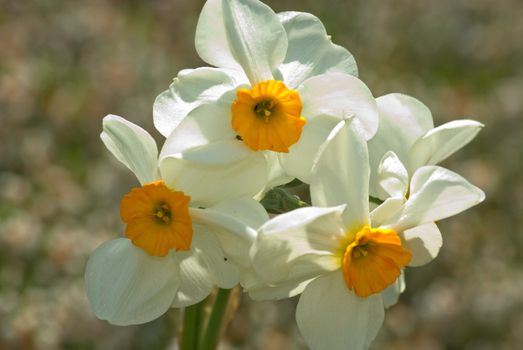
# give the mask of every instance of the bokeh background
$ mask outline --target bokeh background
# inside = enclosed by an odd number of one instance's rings
[[[99,139],[102,116],[113,112],[145,127],[161,142],[152,124],[152,103],[180,69],[204,66],[193,47],[194,31],[203,0],[110,1],[0,0],[0,349],[155,349],[174,348],[179,312],[173,311],[146,326],[114,327],[93,317],[84,294],[83,271],[87,258],[97,245],[124,232],[118,213],[119,200],[136,182],[132,175],[109,156]],[[334,1],[299,0],[266,0],[275,11],[293,10],[311,12],[321,18],[335,42],[348,48],[357,58],[361,77],[377,97],[390,92],[402,92],[419,98],[432,109],[436,125],[458,118],[471,117],[487,125],[474,142],[444,163],[486,191],[488,200],[474,209],[440,223],[445,241],[439,257],[428,266],[407,270],[407,290],[397,305],[387,311],[385,324],[371,349],[465,349],[469,350],[520,349],[523,345],[523,27],[523,3],[519,0],[454,0],[422,1],[344,0]],[[253,303],[244,295],[220,349],[306,349],[293,320],[296,299],[274,303]]]

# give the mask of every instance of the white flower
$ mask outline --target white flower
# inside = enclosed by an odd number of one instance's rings
[[[265,280],[266,286],[253,282],[254,297],[258,299],[277,299],[302,293],[297,308],[296,318],[300,331],[311,348],[321,350],[366,349],[375,337],[383,321],[385,307],[404,287],[401,277],[402,268],[426,253],[426,247],[431,247],[431,233],[433,222],[452,216],[484,200],[483,192],[455,173],[437,166],[423,166],[412,176],[409,199],[394,211],[381,210],[369,213],[369,162],[366,142],[352,121],[341,121],[332,132],[320,151],[313,172],[311,186],[312,207],[299,209],[279,216],[265,223],[259,230],[258,236],[250,251],[255,272]]]
[[[434,128],[430,110],[419,101],[409,96],[400,94],[390,94],[377,98],[378,107],[380,112],[380,125],[377,133],[368,143],[371,172],[369,194],[385,201],[375,212],[375,216],[380,212],[387,211],[391,212],[396,210],[405,203],[410,192],[411,177],[416,176],[417,170],[426,165],[435,165],[449,156],[471,141],[484,126],[475,120],[455,120]],[[438,253],[443,243],[441,233],[435,224],[430,224],[425,228],[419,228],[425,230],[425,235],[431,235],[431,245],[425,249],[425,254],[419,254],[411,261],[410,266],[420,266],[433,259]]]
[[[398,195],[399,188],[408,191],[409,173],[411,177],[418,168],[427,165],[436,165],[470,142],[479,132],[484,125],[474,120],[455,120],[434,128],[431,112],[424,104],[412,97],[400,94],[389,94],[376,99],[378,105],[380,122],[378,132],[368,143],[371,170],[370,195],[382,199]],[[394,189],[394,184],[398,185],[397,181],[391,180],[391,176],[406,182],[407,188],[402,184]],[[392,185],[392,188],[383,188]]]
[[[196,48],[202,60],[219,68],[206,67],[182,71],[167,91],[158,96],[154,106],[154,121],[157,128],[167,139],[161,158],[170,158],[171,162],[188,161],[201,167],[209,164],[236,167],[235,179],[243,178],[250,165],[247,160],[265,158],[267,168],[257,176],[263,176],[270,187],[290,181],[294,176],[308,183],[314,155],[333,127],[342,119],[352,115],[357,119],[367,139],[373,136],[378,127],[377,107],[370,91],[357,77],[356,64],[351,54],[343,48],[332,43],[321,22],[311,14],[296,12],[275,13],[266,5],[256,0],[208,0],[201,13],[196,32]]]
[[[158,153],[155,142],[145,130],[117,116],[106,116],[101,137],[108,149],[136,175],[143,187],[134,189],[122,199],[121,215],[126,225],[126,238],[113,239],[99,246],[89,259],[85,274],[87,295],[96,316],[117,325],[139,324],[155,319],[172,307],[183,307],[197,303],[207,297],[213,287],[231,288],[239,282],[240,271],[250,265],[248,251],[256,233],[255,229],[269,218],[260,204],[250,198],[228,199],[220,202],[216,199],[229,190],[220,183],[207,182],[185,173],[180,169],[168,172],[171,176],[161,176],[166,167],[158,166]],[[194,207],[206,202],[210,206],[205,209]]]

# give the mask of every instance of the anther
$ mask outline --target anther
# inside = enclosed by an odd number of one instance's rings
[[[170,206],[166,203],[161,203],[156,207],[154,211],[154,215],[160,222],[165,223],[169,223],[171,220],[171,210]]]
[[[360,245],[362,246],[358,246],[353,249],[353,257],[357,259],[358,258],[363,257],[361,256],[365,257],[369,255],[369,253],[366,245]]]
[[[259,102],[255,105],[254,110],[254,111],[258,117],[263,118],[267,123],[269,120],[269,118],[272,114],[275,103],[271,100],[267,100]]]

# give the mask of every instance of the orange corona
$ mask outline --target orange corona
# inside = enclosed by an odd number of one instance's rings
[[[232,127],[242,141],[250,148],[255,151],[264,150],[269,150],[277,152],[288,152],[290,146],[294,144],[299,140],[303,127],[307,121],[301,116],[302,104],[298,92],[287,88],[282,81],[268,80],[259,83],[251,89],[238,89],[237,98],[232,105]]]
[[[356,233],[353,241],[347,245],[344,251],[342,261],[342,269],[345,282],[348,288],[354,291],[355,294],[361,297],[367,297],[373,294],[380,292],[393,283],[394,283],[401,273],[401,268],[408,264],[411,259],[411,253],[402,246],[401,240],[397,233],[391,229],[374,229],[366,226]]]
[[[161,257],[167,255],[170,249],[181,250],[189,250],[192,239],[192,223],[189,211],[190,197],[179,191],[174,191],[168,188],[163,181],[158,181],[133,189],[122,198],[120,209],[121,218],[127,224],[125,234],[137,246],[145,250],[149,255]]]

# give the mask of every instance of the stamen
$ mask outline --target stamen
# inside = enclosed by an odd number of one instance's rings
[[[275,102],[271,100],[265,100],[260,102],[255,105],[254,110],[257,116],[261,118],[266,122],[270,121],[269,120],[269,117],[273,114],[273,110],[275,105]]]
[[[354,248],[352,254],[353,254],[353,258],[357,258],[355,259],[362,257],[362,256],[365,257],[369,255],[368,246],[366,245],[361,245]]]
[[[154,212],[155,217],[157,218],[160,223],[169,223],[171,220],[171,215],[172,215],[170,207],[167,203],[162,203],[155,207]]]

